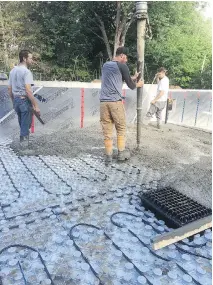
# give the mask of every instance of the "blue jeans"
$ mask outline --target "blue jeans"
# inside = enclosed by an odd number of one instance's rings
[[[32,120],[32,106],[30,101],[26,98],[27,99],[22,99],[18,97],[15,97],[14,100],[14,108],[18,116],[18,120],[20,128],[20,136],[28,136],[29,134],[29,130],[31,126]]]

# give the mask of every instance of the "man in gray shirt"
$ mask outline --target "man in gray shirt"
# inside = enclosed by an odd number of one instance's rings
[[[29,141],[29,130],[31,126],[32,118],[32,107],[40,115],[40,111],[38,105],[33,95],[32,89],[33,81],[33,77],[31,72],[28,68],[32,63],[33,61],[31,52],[27,50],[22,50],[19,54],[20,63],[12,69],[9,75],[9,82],[8,91],[10,96],[13,103],[14,108],[18,116],[18,120],[20,128],[20,142],[24,144],[24,141]]]
[[[114,124],[117,134],[118,161],[123,161],[130,158],[130,153],[125,149],[126,131],[126,124],[125,111],[124,106],[122,102],[122,91],[123,81],[125,81],[127,85],[130,89],[134,89],[137,87],[143,87],[143,81],[135,82],[137,81],[138,73],[137,73],[131,78],[128,68],[126,64],[127,60],[127,49],[124,47],[119,47],[116,52],[115,58],[111,61],[107,62],[103,65],[102,72],[102,80],[100,96],[100,119],[104,136],[104,140],[106,159],[105,161],[107,165],[112,162],[112,158],[113,142],[112,138],[113,134],[113,128]]]

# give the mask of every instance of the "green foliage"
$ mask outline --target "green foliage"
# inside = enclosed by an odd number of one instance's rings
[[[169,75],[172,85],[178,85],[184,88],[201,88],[205,87],[201,83],[201,69],[205,55],[207,58],[206,63],[207,67],[210,63],[212,55],[211,38],[211,25],[210,21],[205,21],[195,8],[195,2],[167,2],[167,5],[163,2],[154,2],[150,7],[149,12],[154,38],[146,43],[146,63],[154,70],[158,66],[165,66],[169,71]],[[209,77],[209,84],[205,84],[206,88],[211,88],[211,77]]]
[[[32,2],[25,2],[7,1],[5,2],[0,2],[0,21],[2,28],[4,32],[4,43],[6,47],[6,51],[9,59],[8,62],[8,66],[5,67],[5,69],[9,69],[13,65],[18,63],[18,54],[19,50],[24,48],[37,51],[39,44],[37,40],[38,33],[37,24],[32,22],[28,17],[31,5]],[[0,57],[3,57],[3,49],[0,52]]]
[[[33,72],[39,80],[41,74],[42,80],[71,80],[92,81],[100,72],[101,66],[108,58],[108,52],[105,45],[96,15],[100,18],[104,24],[110,48],[113,53],[117,5],[115,1],[29,1],[23,2],[8,1],[0,3],[2,17],[0,22],[5,32],[4,38],[7,49],[9,64],[17,63],[19,49],[26,48],[32,50],[36,58],[36,64],[33,68]],[[147,39],[145,46],[145,82],[151,83],[158,67],[165,66],[169,71],[170,84],[186,88],[212,88],[212,41],[211,37],[212,29],[211,21],[203,18],[197,9],[197,5],[202,9],[198,2],[182,1],[148,1],[148,7],[149,19],[153,36],[151,40]],[[130,70],[134,72],[137,60],[136,44],[136,21],[134,21],[127,32],[126,43],[130,51],[129,62]],[[134,11],[135,1],[122,1],[121,6],[121,14],[129,19]],[[5,56],[5,51],[0,49],[0,59]],[[204,66],[202,71],[203,61]]]

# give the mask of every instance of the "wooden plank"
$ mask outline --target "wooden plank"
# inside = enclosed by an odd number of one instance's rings
[[[205,230],[212,227],[212,215],[206,217],[193,222],[182,227],[174,230],[170,232],[160,235],[153,239],[153,243],[152,246],[154,250],[158,250],[159,249],[167,246],[189,237]]]

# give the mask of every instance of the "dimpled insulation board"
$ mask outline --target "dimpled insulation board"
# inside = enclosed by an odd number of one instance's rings
[[[19,156],[6,145],[2,144],[0,150],[0,284],[7,285],[94,285],[98,284],[111,285],[138,285],[142,284],[159,285],[181,285],[188,284],[211,285],[211,267],[212,235],[211,230],[206,230],[203,236],[196,235],[192,241],[185,240],[157,251],[152,251],[151,240],[158,235],[171,230],[163,220],[159,220],[152,211],[146,209],[140,199],[140,192],[156,189],[161,175],[154,170],[143,167],[139,168],[130,164],[113,164],[109,167],[104,167],[104,162],[100,157],[87,156],[72,158],[65,158],[54,156]]]

